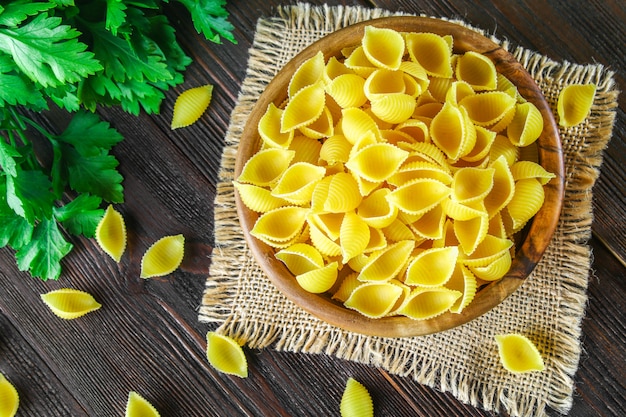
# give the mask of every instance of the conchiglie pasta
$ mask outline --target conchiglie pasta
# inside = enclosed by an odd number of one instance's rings
[[[237,180],[239,182],[253,184],[259,186],[267,186],[273,184],[283,173],[288,167],[295,155],[296,151],[278,148],[263,149],[252,156],[245,164]]]
[[[323,53],[320,51],[312,57],[303,62],[296,70],[290,80],[288,87],[288,96],[291,98],[304,88],[315,84],[323,78],[325,67],[324,57]]]
[[[97,242],[102,249],[117,262],[119,262],[125,250],[127,241],[126,226],[122,215],[109,204],[104,215],[96,227],[95,236]]]
[[[362,42],[363,48],[363,52],[370,62],[377,67],[393,70],[397,70],[400,66],[405,50],[405,46],[404,39],[400,33],[391,29],[379,28],[372,26],[366,26],[364,36]]]
[[[318,269],[324,266],[324,260],[320,252],[314,246],[304,243],[296,243],[286,248],[282,249],[275,254],[276,258],[282,261],[291,273],[295,275],[300,275],[313,270]]]
[[[233,185],[237,191],[244,205],[253,211],[260,213],[264,213],[273,209],[286,205],[287,201],[273,195],[272,194],[270,189],[251,184],[246,184],[235,181]]]
[[[340,411],[341,417],[374,417],[374,409],[372,400],[370,395],[366,388],[359,382],[353,378],[349,378],[341,398],[340,405]]]
[[[240,345],[231,337],[214,332],[207,332],[206,339],[207,344],[206,353],[208,361],[219,372],[244,378],[248,377],[248,369],[247,360],[244,352]]]
[[[181,234],[176,235],[166,236],[161,238],[152,244],[142,256],[140,278],[148,278],[167,275],[173,272],[179,267],[182,262],[184,255],[185,237]]]
[[[367,99],[364,89],[365,79],[357,74],[342,74],[330,81],[326,86],[326,91],[336,102],[341,108],[360,107],[366,103]]]
[[[370,318],[378,318],[386,316],[392,310],[396,303],[403,293],[403,289],[399,286],[389,282],[367,282],[356,287],[344,304],[348,308],[353,309]]]
[[[582,123],[589,113],[593,104],[596,88],[595,84],[571,84],[562,89],[557,100],[557,111],[559,118],[559,125],[563,127],[570,127]]]
[[[436,317],[448,311],[463,294],[459,291],[453,290],[443,287],[437,288],[418,288],[412,291],[401,307],[399,308],[398,313],[407,317],[417,320],[424,320]]]
[[[275,197],[280,198],[296,205],[303,205],[310,202],[316,184],[324,177],[326,172],[325,168],[305,162],[298,162],[287,168],[276,184],[271,193]]]
[[[213,85],[204,85],[206,86],[197,87],[186,90],[178,96],[174,106],[171,127],[172,130],[183,127],[189,126],[197,121],[207,109],[211,101],[213,89]]]
[[[406,46],[412,60],[422,66],[429,75],[436,77],[448,78],[452,77],[453,73],[451,62],[452,41],[451,37],[444,37],[431,33],[410,33],[406,35]]]
[[[298,91],[289,101],[283,112],[281,122],[281,132],[288,132],[311,124],[321,116],[324,110],[325,104],[325,91],[323,81],[321,80],[313,84],[305,87]]]
[[[288,148],[294,136],[294,131],[281,132],[281,122],[284,110],[276,107],[273,103],[270,103],[266,111],[259,121],[258,132],[265,144],[269,147]]]
[[[301,233],[305,223],[308,212],[306,208],[291,206],[284,206],[270,211],[263,214],[258,218],[250,232],[250,234],[270,245],[276,247],[293,240]]]
[[[41,299],[50,309],[54,314],[63,319],[69,320],[81,317],[100,308],[101,304],[96,301],[92,295],[86,292],[69,288],[65,288],[56,290],[41,295]]]
[[[0,373],[0,416],[7,417],[14,417],[16,414],[19,407],[19,396],[17,391],[14,386],[10,383],[2,373]]]
[[[129,394],[126,406],[125,413],[125,417],[158,417],[161,415],[156,408],[147,400],[136,392],[132,391]]]
[[[458,58],[456,62],[456,75],[457,79],[467,82],[475,91],[484,90],[494,90],[497,85],[497,72],[494,64],[489,58],[482,54],[472,51],[468,51]]]
[[[424,287],[434,287],[443,286],[451,277],[455,267],[458,255],[458,248],[455,246],[428,249],[419,253],[409,262],[406,274],[406,278],[404,282],[408,285],[418,285]]]
[[[342,262],[345,264],[354,257],[364,252],[367,247],[370,240],[370,229],[367,223],[353,211],[345,213],[340,229],[340,244],[342,251]]]
[[[336,261],[328,264],[320,268],[312,270],[296,276],[296,280],[303,289],[311,293],[322,293],[330,290],[337,280],[338,268],[338,264]]]
[[[396,171],[404,161],[408,157],[409,153],[393,145],[385,143],[376,143],[365,147],[352,156],[346,164],[346,166],[359,176],[374,182],[384,181]]]
[[[540,181],[534,178],[529,178],[516,181],[514,194],[511,200],[507,206],[507,211],[512,220],[512,227],[514,231],[520,230],[539,210],[543,204],[544,200],[544,190]]]
[[[359,280],[366,282],[373,281],[377,282],[390,280],[395,277],[404,267],[416,243],[411,240],[405,240],[390,245],[386,248],[371,255],[368,261],[359,274]]]
[[[526,102],[521,104],[517,104],[514,118],[507,127],[507,135],[510,141],[515,145],[519,147],[525,147],[535,142],[538,138],[543,130],[543,119],[538,109],[531,102]]]
[[[504,368],[513,373],[521,373],[544,370],[545,366],[542,358],[536,346],[525,336],[518,334],[508,334],[504,335],[496,335],[495,337],[498,347],[499,355]]]

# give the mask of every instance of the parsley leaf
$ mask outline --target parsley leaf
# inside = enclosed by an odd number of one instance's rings
[[[104,209],[98,208],[103,200],[99,197],[86,194],[81,194],[69,203],[59,208],[54,208],[54,216],[69,232],[75,235],[82,235],[86,237],[93,237],[98,224],[104,214]]]
[[[227,0],[179,0],[189,11],[192,17],[194,26],[199,33],[201,33],[209,40],[216,43],[221,43],[220,37],[224,38],[235,44],[237,43],[232,33],[234,29],[233,25],[228,20],[228,12],[224,7]]]

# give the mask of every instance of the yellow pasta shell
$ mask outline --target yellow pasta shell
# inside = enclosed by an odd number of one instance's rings
[[[5,417],[13,417],[16,415],[19,405],[19,396],[17,391],[13,385],[6,379],[4,375],[0,373],[0,416]]]
[[[409,226],[402,219],[406,213],[399,211],[396,219],[389,225],[381,229],[387,240],[394,242],[398,242],[406,240],[413,240],[416,238],[415,235]]]
[[[299,275],[322,267],[324,266],[324,261],[320,252],[314,246],[304,243],[296,243],[286,248],[282,249],[275,254],[276,258],[282,261],[290,272],[295,275]]]
[[[326,168],[305,162],[299,162],[289,166],[278,181],[276,185],[272,190],[271,194],[276,197],[283,199],[295,205],[303,205],[308,204],[311,200],[314,189],[316,185],[326,174]]]
[[[520,334],[508,334],[504,335],[496,335],[495,337],[498,347],[500,359],[505,369],[511,372],[518,373],[522,373],[536,371],[543,371],[545,367],[543,360],[536,346],[526,337]]]
[[[450,185],[454,178],[449,174],[447,170],[436,164],[429,162],[421,161],[405,162],[398,170],[398,171],[388,178],[387,182],[397,187],[418,179],[431,179],[439,181],[446,185]]]
[[[125,417],[158,417],[161,415],[154,406],[139,394],[137,392],[131,391],[129,394],[126,406],[125,413]]]
[[[378,126],[372,117],[363,110],[359,108],[348,108],[343,110],[342,109],[341,127],[342,133],[349,142],[354,145],[355,144],[364,137],[374,133],[374,139],[380,135]]]
[[[442,205],[439,205],[424,214],[418,219],[410,223],[411,229],[416,235],[426,239],[440,239],[443,235],[443,230],[446,219],[446,216],[444,211]]]
[[[464,107],[458,107],[447,101],[431,121],[430,128],[430,136],[432,140],[447,156],[451,160],[455,161],[470,152],[474,145],[476,140],[476,134],[474,125],[468,118],[467,113]]]
[[[418,285],[424,287],[438,287],[444,285],[451,277],[455,267],[459,251],[457,246],[450,246],[441,248],[433,248],[422,251],[410,260],[408,266],[404,283],[408,285]]]
[[[391,191],[389,188],[382,188],[373,192],[365,198],[361,202],[357,209],[357,213],[369,226],[377,228],[383,228],[389,226],[395,219],[398,213],[397,207],[390,204],[386,197]]]
[[[291,163],[304,162],[317,165],[319,163],[321,148],[322,146],[320,142],[302,135],[296,135],[291,142],[289,149],[294,151],[295,153]]]
[[[421,65],[413,61],[403,60],[400,65],[399,70],[410,76],[415,79],[419,82],[421,86],[423,91],[427,90],[430,80],[426,71]]]
[[[172,130],[183,127],[189,126],[197,121],[207,109],[211,101],[213,89],[213,85],[204,85],[206,86],[197,87],[189,89],[183,92],[178,96],[174,105],[171,127]]]
[[[352,144],[343,135],[334,135],[326,139],[323,143],[320,150],[319,157],[321,160],[326,161],[329,165],[333,165],[337,163],[344,163],[348,161]]]
[[[493,143],[497,135],[497,133],[491,130],[485,128],[481,126],[475,126],[476,136],[476,141],[471,151],[466,155],[462,157],[463,160],[473,162],[479,161],[489,155],[490,150]]]
[[[415,245],[414,240],[405,240],[389,245],[384,249],[371,255],[368,261],[359,274],[359,280],[366,282],[374,281],[377,282],[392,280],[404,268]]]
[[[484,200],[493,187],[494,183],[495,168],[489,168],[484,169],[476,168],[461,168],[455,172],[452,183],[452,198],[462,204],[466,204]]]
[[[516,103],[515,99],[503,92],[497,91],[488,91],[479,94],[469,95],[460,100],[459,105],[466,109],[470,119],[476,124],[482,126],[489,126],[501,120],[509,110],[515,108]]]
[[[354,74],[354,72],[346,67],[345,64],[335,57],[334,56],[329,58],[329,59],[325,66],[323,75],[325,84],[329,84],[336,78],[342,75],[347,74]]]
[[[341,231],[341,226],[343,222],[345,213],[310,213],[307,217],[307,221],[313,224],[321,230],[327,235],[330,239],[335,240],[339,239]]]
[[[325,202],[324,203],[324,211],[334,213],[338,213],[347,212],[356,209],[362,201],[362,197],[357,183],[353,176],[348,173],[341,172],[330,176],[331,179],[329,184]]]
[[[539,210],[542,206],[545,198],[544,190],[540,181],[534,178],[520,180],[516,182],[514,194],[511,200],[506,207],[509,214],[513,222],[512,226],[514,231],[520,230]]]
[[[251,184],[245,184],[234,181],[233,184],[245,206],[251,210],[259,213],[263,213],[288,204],[288,202],[271,194],[271,190]]]
[[[466,220],[454,220],[454,231],[464,254],[471,255],[488,234],[489,220],[487,213],[485,212],[479,216]]]
[[[496,89],[497,83],[497,72],[494,63],[486,56],[480,53],[473,51],[466,51],[463,55],[459,56],[456,62],[456,75],[457,79],[465,81],[476,91],[485,90],[492,90]]]
[[[596,84],[572,84],[563,88],[559,94],[557,101],[557,111],[559,118],[559,125],[563,127],[569,127],[577,125],[583,122],[590,112],[592,107],[596,89]]]
[[[362,41],[363,51],[365,55],[372,64],[377,67],[393,70],[397,70],[400,66],[405,50],[405,45],[403,36],[398,32],[394,30],[385,28],[379,28],[372,26],[366,26]]]
[[[371,101],[371,110],[376,116],[387,123],[396,124],[406,121],[412,116],[416,106],[415,98],[408,94],[400,93],[391,93],[375,99]]]
[[[501,211],[511,200],[514,194],[515,186],[514,178],[504,155],[502,155],[495,160],[491,165],[491,167],[494,171],[493,176],[493,186],[485,198],[484,203],[485,208],[490,218],[491,218]]]
[[[335,260],[327,265],[296,276],[296,280],[303,289],[311,293],[323,293],[331,289],[337,280],[338,270],[338,264]]]
[[[523,179],[536,178],[543,185],[547,184],[552,178],[556,178],[554,174],[547,171],[547,170],[537,163],[532,161],[518,161],[512,165],[510,169],[513,179],[516,181]]]
[[[510,166],[519,159],[519,148],[512,143],[506,136],[498,134],[495,138],[493,142],[489,151],[489,159],[493,161],[497,160],[500,156],[504,157],[508,165]]]
[[[184,250],[185,238],[181,233],[177,235],[167,236],[161,238],[152,244],[144,254],[141,261],[141,269],[140,278],[146,278],[168,275],[177,269],[182,262],[184,255]]]
[[[443,101],[449,101],[453,103],[458,105],[461,100],[466,97],[475,94],[475,92],[471,85],[464,81],[460,80],[456,80],[451,83],[448,90],[447,89],[445,97]]]
[[[543,119],[541,114],[534,104],[526,102],[521,104],[517,104],[514,118],[507,127],[507,135],[510,141],[515,145],[519,147],[526,147],[536,141],[539,137],[543,130]]]
[[[323,81],[321,80],[314,84],[304,87],[294,94],[288,102],[283,112],[281,120],[281,132],[288,132],[311,124],[321,116],[324,110],[326,93],[325,92]]]
[[[273,243],[286,243],[296,238],[302,232],[306,219],[307,214],[309,210],[306,208],[290,206],[285,206],[270,211],[263,214],[258,218],[250,232],[251,235],[273,246]]]
[[[359,45],[358,47],[354,48],[346,58],[343,64],[348,68],[352,70],[357,74],[365,78],[377,69],[369,60],[365,54],[363,46]]]
[[[459,255],[459,262],[469,267],[479,267],[486,266],[493,262],[501,256],[513,246],[513,242],[510,240],[505,238],[501,238],[487,234],[470,256],[462,252]]]
[[[294,72],[290,80],[288,87],[288,96],[291,98],[304,88],[315,84],[319,81],[322,80],[325,69],[324,55],[320,50],[312,57],[302,62],[298,68]]]
[[[475,276],[485,281],[494,281],[499,279],[503,277],[509,270],[512,263],[512,259],[510,251],[505,251],[502,255],[497,258],[492,262],[485,266],[469,267]]]
[[[342,74],[335,78],[326,85],[326,91],[336,102],[341,108],[360,107],[366,103],[367,99],[364,90],[365,79],[356,74]]]
[[[342,263],[345,264],[354,257],[364,252],[367,247],[370,240],[370,229],[367,223],[353,211],[351,211],[346,213],[341,224],[340,233],[340,244],[342,251]]]
[[[370,239],[366,248],[365,247],[364,253],[371,253],[371,252],[384,249],[387,245],[387,240],[382,230],[377,228],[370,227]]]
[[[247,183],[259,186],[265,186],[272,185],[283,173],[288,167],[295,155],[296,151],[278,148],[271,148],[262,150],[253,155],[245,164],[237,180],[242,183]]]
[[[430,140],[429,135],[429,127],[424,121],[416,119],[409,119],[397,125],[394,130],[400,132],[407,134],[411,138],[409,142],[427,142]]]
[[[206,338],[207,344],[206,353],[208,361],[219,372],[244,378],[248,377],[248,369],[247,360],[242,348],[235,340],[230,337],[213,332],[208,332]]]
[[[374,409],[372,400],[370,395],[366,388],[359,382],[352,378],[349,378],[341,398],[340,407],[340,411],[341,417],[374,417]]]
[[[327,235],[318,227],[314,223],[310,222],[308,223],[309,227],[310,239],[313,245],[323,256],[330,257],[335,257],[341,255],[341,246]]]
[[[425,213],[433,208],[437,205],[444,199],[450,195],[450,188],[441,182],[436,180],[426,178],[414,180],[393,190],[386,198],[394,205],[398,207],[401,211],[411,214],[421,214]],[[420,198],[415,198],[415,196],[420,196]]]
[[[274,147],[287,149],[294,137],[294,131],[285,132],[281,132],[281,121],[283,113],[283,110],[278,108],[272,103],[270,103],[266,111],[259,121],[258,132],[264,143],[269,147]]]
[[[299,131],[305,136],[312,139],[321,139],[330,136],[334,135],[334,122],[332,114],[330,110],[327,106],[324,106],[322,113],[314,122],[305,126],[300,127]]]
[[[92,295],[83,291],[67,288],[56,290],[41,295],[42,300],[51,310],[54,314],[63,319],[69,320],[81,317],[100,308],[101,304],[96,301]]]
[[[412,291],[409,296],[398,310],[398,314],[417,320],[424,320],[439,316],[449,310],[462,295],[459,291],[448,289],[443,286],[438,288],[418,288]]]
[[[431,33],[410,33],[406,35],[406,46],[412,60],[422,66],[428,74],[434,77],[451,78],[453,74],[451,62],[452,46],[451,37],[444,37]]]
[[[385,316],[390,313],[403,293],[402,287],[389,282],[367,282],[356,287],[344,304],[348,308],[355,310],[367,317],[372,318],[380,318]]]
[[[451,78],[431,77],[429,85],[428,90],[434,100],[439,103],[445,103],[448,93],[452,86],[454,80]]]
[[[404,73],[399,71],[394,71],[383,69],[377,69],[364,81],[363,90],[366,98],[372,101],[383,97],[388,94],[400,93],[404,93],[406,89],[406,85],[404,79]]]
[[[456,264],[452,276],[446,284],[446,288],[458,291],[462,293],[462,296],[458,298],[456,302],[449,308],[452,313],[461,313],[473,300],[477,291],[477,282],[476,278],[468,268],[460,264]]]
[[[127,236],[125,223],[122,215],[111,206],[110,204],[105,211],[104,215],[96,227],[95,236],[97,242],[102,249],[117,262],[120,262],[122,256],[125,250],[127,242]]]
[[[376,143],[365,147],[352,156],[346,165],[352,172],[361,177],[373,182],[380,182],[386,180],[396,171],[409,155],[409,153],[393,145],[386,143]]]
[[[362,284],[357,278],[359,273],[355,272],[351,272],[343,278],[340,285],[336,292],[332,295],[332,299],[337,300],[342,303],[346,301],[355,288]]]

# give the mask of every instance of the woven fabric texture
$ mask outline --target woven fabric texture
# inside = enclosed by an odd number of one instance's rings
[[[530,278],[512,295],[488,313],[460,327],[433,335],[410,338],[379,338],[348,332],[325,323],[297,307],[276,289],[257,264],[247,246],[238,220],[232,183],[238,145],[247,117],[261,92],[283,65],[301,50],[321,37],[350,24],[392,14],[384,10],[338,6],[334,7],[300,4],[279,8],[275,17],[263,17],[259,19],[245,77],[226,137],[215,207],[215,247],[199,314],[199,321],[219,324],[218,332],[225,334],[252,348],[271,348],[284,351],[325,354],[382,368],[394,374],[412,378],[419,383],[450,393],[462,401],[487,410],[504,410],[512,416],[546,416],[551,409],[564,414],[571,408],[575,374],[581,353],[581,321],[585,311],[587,282],[590,271],[591,253],[587,244],[592,219],[591,192],[602,161],[602,152],[611,137],[618,94],[611,72],[598,65],[581,65],[554,61],[531,51],[504,44],[534,77],[556,114],[556,101],[561,88],[573,83],[596,83],[597,91],[591,114],[582,125],[560,130],[565,162],[566,196],[558,228],[548,249]],[[505,370],[500,363],[494,335],[518,332],[527,336],[538,346],[547,368],[543,371],[526,374],[513,374]]]

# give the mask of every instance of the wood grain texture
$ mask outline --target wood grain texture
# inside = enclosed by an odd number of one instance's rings
[[[173,1],[165,7],[186,52],[195,60],[186,73],[186,83],[167,93],[160,115],[131,117],[115,109],[102,109],[98,112],[126,136],[114,150],[125,178],[126,202],[119,206],[129,225],[130,247],[118,265],[102,252],[93,240],[71,238],[76,248],[63,262],[64,273],[59,281],[43,283],[18,270],[11,250],[0,249],[0,371],[16,386],[22,399],[18,416],[121,416],[130,390],[137,391],[155,405],[163,416],[336,416],[346,378],[353,375],[373,392],[376,416],[493,416],[441,393],[377,369],[320,355],[304,355],[264,350],[246,350],[250,365],[250,377],[244,380],[219,374],[206,363],[204,335],[215,326],[197,322],[197,314],[212,249],[212,207],[223,140],[244,74],[257,18],[273,15],[277,5],[296,1],[252,0],[230,0],[227,5],[239,44],[211,45],[194,32],[185,10]],[[583,322],[583,356],[575,378],[576,392],[570,417],[620,416],[626,408],[625,362],[626,243],[623,237],[626,222],[625,171],[626,102],[622,93],[613,134],[594,193],[594,237],[590,242],[594,254],[593,273],[589,283],[587,314]],[[626,10],[618,0],[526,1],[442,1],[332,1],[327,4],[362,5],[436,16],[459,17],[510,42],[543,53],[553,59],[581,63],[600,63],[616,71],[616,82],[624,88]],[[156,239],[171,232],[184,233],[194,248],[181,270],[167,277],[146,281],[139,279],[139,261],[144,250]],[[91,292],[104,307],[78,321],[64,322],[49,313],[38,294],[62,287],[73,287]],[[213,101],[207,114],[195,125],[172,132],[168,128],[174,100],[182,90],[206,83],[216,84]],[[57,112],[38,114],[38,120],[59,132],[68,121]]]

